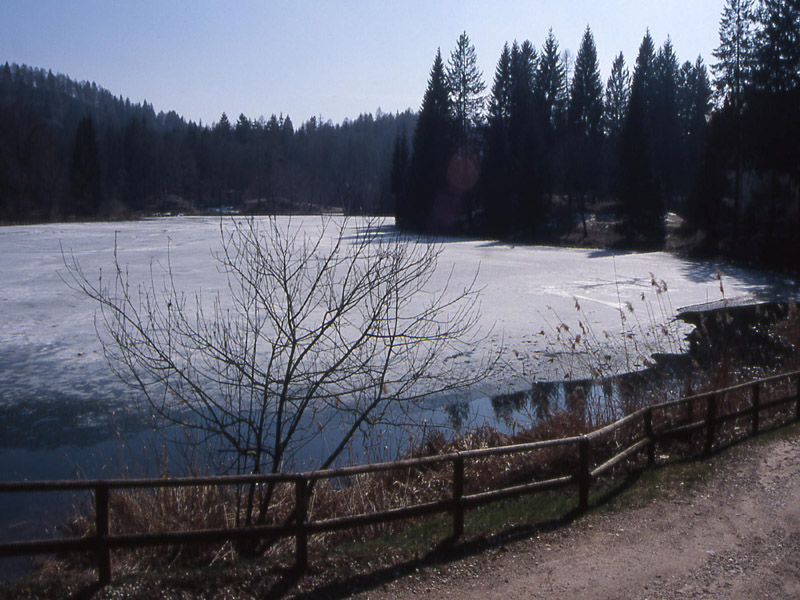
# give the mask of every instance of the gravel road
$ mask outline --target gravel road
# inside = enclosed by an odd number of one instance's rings
[[[710,475],[687,492],[674,492],[642,506],[616,512],[594,512],[563,529],[504,545],[463,560],[425,568],[380,587],[352,596],[360,599],[413,599],[427,598],[490,599],[630,599],[667,600],[692,598],[725,599],[777,599],[800,598],[800,436],[795,429],[793,434],[747,443],[729,450],[708,463]]]

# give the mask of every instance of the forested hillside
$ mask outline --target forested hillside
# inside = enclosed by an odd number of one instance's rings
[[[11,222],[81,218],[106,218],[171,211],[188,212],[221,208],[247,212],[294,212],[340,210],[351,213],[388,214],[392,209],[389,187],[389,170],[392,145],[399,132],[413,130],[415,115],[409,111],[397,114],[365,114],[337,125],[314,117],[296,127],[288,115],[254,119],[241,115],[233,122],[224,114],[212,126],[188,122],[174,112],[156,113],[150,103],[134,104],[92,83],[72,81],[68,76],[26,66],[7,63],[0,67],[0,221]]]

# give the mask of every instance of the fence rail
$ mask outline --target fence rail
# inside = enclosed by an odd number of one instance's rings
[[[703,449],[709,455],[718,443],[718,431],[724,423],[750,417],[750,427],[746,433],[756,434],[762,426],[764,413],[791,403],[795,404],[791,420],[800,420],[800,372],[792,372],[642,408],[608,425],[585,435],[530,443],[458,452],[435,456],[301,473],[173,478],[169,479],[119,479],[72,481],[0,482],[0,493],[31,492],[93,491],[95,503],[95,535],[77,538],[0,543],[0,558],[24,555],[93,552],[96,557],[99,581],[103,586],[112,580],[111,550],[116,549],[179,544],[220,543],[269,537],[294,538],[296,568],[304,570],[308,563],[308,539],[310,535],[449,512],[453,519],[453,537],[458,537],[464,532],[464,514],[467,509],[508,498],[577,485],[579,508],[586,509],[589,504],[589,492],[594,480],[630,459],[645,452],[647,467],[655,463],[657,445],[704,430]],[[289,482],[295,489],[293,520],[286,524],[160,533],[112,535],[108,496],[115,490],[175,487],[241,485]],[[308,519],[309,489],[319,480],[445,464],[452,464],[451,496],[445,499],[375,512],[317,520]],[[465,495],[465,464],[473,459],[514,454],[564,446],[576,448],[577,459],[574,471],[554,478],[501,487]],[[593,466],[593,453],[627,426],[640,426],[641,432],[624,441],[625,447],[615,449],[611,455],[600,456],[603,462]],[[795,378],[795,389],[764,401],[764,393],[771,384],[789,382]],[[733,406],[727,408],[725,400],[735,394],[749,390],[749,404],[742,406],[741,393]],[[656,427],[653,416],[658,414],[661,418]],[[686,415],[681,419],[681,408]]]

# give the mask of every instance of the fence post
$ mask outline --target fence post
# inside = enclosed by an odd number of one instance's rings
[[[587,436],[582,436],[579,442],[579,461],[577,477],[579,488],[579,508],[583,510],[589,507],[589,489],[591,485],[590,458],[590,440]]]
[[[297,528],[296,533],[296,567],[300,572],[305,572],[308,567],[308,535],[305,526],[307,521],[308,499],[308,483],[306,479],[302,477],[298,477],[295,481],[295,502],[296,524]]]
[[[713,449],[715,437],[715,427],[717,408],[717,398],[716,394],[712,394],[707,397],[706,427],[705,454],[710,455]]]
[[[796,411],[795,420],[800,422],[800,374],[797,381],[796,400]]]
[[[453,464],[453,539],[459,538],[464,533],[464,507],[462,503],[462,499],[464,490],[464,458],[459,452],[454,459]]]
[[[687,423],[692,423],[694,420],[694,400],[690,398],[687,402]]]
[[[760,425],[760,387],[758,383],[752,385],[752,408],[753,412],[752,419],[752,434],[754,435],[758,433]]]
[[[652,421],[652,408],[648,408],[644,414],[644,420],[645,434],[648,440],[647,453],[647,466],[652,467],[655,462],[655,455],[656,443]]]
[[[97,540],[96,543],[96,558],[98,566],[98,572],[99,582],[102,587],[111,583],[111,557],[110,548],[107,541],[109,533],[109,488],[105,485],[97,485],[95,489],[95,532]]]

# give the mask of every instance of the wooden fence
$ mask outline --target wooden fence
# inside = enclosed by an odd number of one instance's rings
[[[645,457],[647,466],[655,464],[657,446],[671,440],[701,437],[704,454],[710,454],[720,441],[719,432],[726,424],[747,421],[727,434],[726,441],[757,433],[765,416],[778,417],[780,423],[800,419],[800,372],[793,372],[668,402],[647,406],[587,435],[475,450],[390,462],[301,473],[156,479],[129,479],[70,481],[17,482],[0,484],[0,493],[37,492],[94,491],[95,533],[88,537],[0,543],[0,557],[58,553],[95,553],[98,568],[99,580],[102,585],[109,583],[112,575],[111,550],[163,545],[218,543],[274,537],[294,537],[296,568],[305,570],[308,563],[308,540],[310,535],[441,513],[451,513],[453,521],[453,538],[463,534],[465,510],[496,501],[568,486],[577,486],[579,507],[584,510],[589,504],[589,491],[594,481],[625,461],[637,456]],[[115,535],[110,529],[109,494],[116,490],[196,486],[220,486],[270,483],[294,484],[294,518],[285,524],[176,532]],[[316,481],[403,469],[412,469],[448,463],[452,469],[450,498],[369,513],[318,520],[308,519],[309,491]],[[525,453],[547,448],[561,448],[563,452],[576,454],[575,466],[561,476],[465,494],[465,464],[478,458]],[[789,415],[775,413],[777,409],[791,405]],[[781,385],[788,390],[775,392]]]

